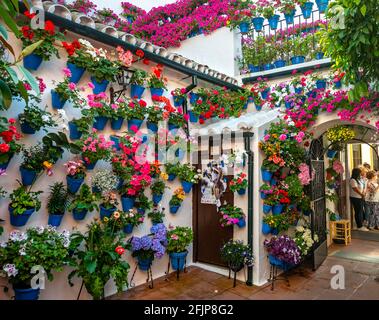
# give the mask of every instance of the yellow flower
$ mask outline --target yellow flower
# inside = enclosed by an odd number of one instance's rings
[[[46,169],[51,169],[53,166],[53,164],[47,161],[45,161],[44,160],[43,165]]]
[[[108,222],[109,220],[109,218],[108,217],[104,217],[103,221],[104,219],[104,222]]]
[[[160,174],[160,175],[163,180],[167,181],[168,179],[168,174],[163,172]]]

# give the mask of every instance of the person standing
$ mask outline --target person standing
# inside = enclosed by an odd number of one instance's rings
[[[361,169],[357,168],[353,168],[350,180],[350,198],[351,204],[354,209],[356,223],[358,230],[363,231],[368,231],[368,229],[363,226],[363,214],[364,214],[363,210],[365,194],[364,191],[365,187],[361,175]]]
[[[370,171],[366,174],[367,180],[368,178],[367,187],[366,202],[366,206],[368,210],[368,230],[374,229],[379,230],[379,189],[378,176],[375,171]]]
[[[370,167],[370,165],[366,163],[357,167],[361,170],[361,179],[363,183],[364,187],[363,188],[363,192],[366,196],[367,192],[367,184],[368,180],[366,177],[367,172],[371,170],[372,169],[367,169],[367,166]],[[368,223],[369,211],[370,209],[367,207],[366,202],[364,197],[363,202],[363,226],[367,227]]]

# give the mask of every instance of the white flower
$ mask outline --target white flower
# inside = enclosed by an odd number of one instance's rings
[[[8,277],[13,277],[11,276],[15,277],[18,273],[18,270],[17,270],[15,265],[13,264],[7,264],[3,266],[3,271],[5,271],[6,272]]]
[[[3,241],[1,242],[0,243],[0,247],[2,248],[6,248],[7,246],[7,242]]]
[[[49,122],[51,118],[50,117],[49,115],[44,115],[43,114],[42,119],[44,122]]]
[[[27,239],[27,234],[22,232],[18,230],[15,230],[11,232],[9,236],[9,239],[14,242],[22,241]]]

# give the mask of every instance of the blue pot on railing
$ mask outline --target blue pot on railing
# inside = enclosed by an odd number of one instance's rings
[[[326,10],[328,6],[329,0],[316,0],[316,4],[320,13],[324,13]]]
[[[131,234],[133,232],[134,226],[133,224],[128,224],[124,226],[123,231],[125,234]]]
[[[77,84],[79,82],[85,71],[85,69],[81,67],[79,67],[74,64],[67,62],[67,67],[71,72],[70,82]]]
[[[175,214],[177,213],[180,207],[181,206],[174,206],[170,205],[170,213]]]
[[[134,126],[139,130],[143,122],[143,120],[137,119],[129,119],[128,122],[128,130],[131,131],[132,131],[132,127],[134,127]]]
[[[100,206],[100,218],[102,221],[105,217],[110,218],[113,213],[118,209],[115,207],[108,209],[104,208],[101,204]]]
[[[31,215],[35,212],[35,208],[31,208],[26,210],[21,214],[13,214],[14,210],[13,208],[9,206],[8,209],[9,209],[10,219],[10,224],[13,226],[18,227],[25,226]]]
[[[30,126],[31,125],[27,122],[25,121],[21,123],[20,124],[21,132],[25,134],[35,134],[36,132],[36,130]]]
[[[319,60],[323,59],[324,57],[324,53],[322,52],[317,52],[316,55],[316,59]]]
[[[278,26],[280,15],[274,14],[276,15],[274,15],[268,19],[269,25],[272,30],[276,30]]]
[[[74,209],[73,210],[73,218],[78,221],[80,221],[84,220],[85,217],[88,212],[88,210],[81,210],[76,208]]]
[[[263,17],[254,17],[253,19],[252,17],[252,22],[254,27],[257,32],[261,31],[263,27],[264,19]]]
[[[135,202],[135,198],[121,196],[121,200],[123,211],[127,212],[128,211],[134,207]]]
[[[286,66],[286,64],[285,60],[281,60],[283,59],[279,60],[278,60],[274,62],[275,69],[276,68],[281,68]]]
[[[25,301],[30,300],[38,300],[39,298],[40,290],[39,288],[35,289],[31,288],[18,288],[14,285],[13,284],[13,288],[15,295],[15,300]]]
[[[73,121],[69,121],[68,123],[69,127],[69,132],[70,130],[69,137],[71,140],[80,139],[82,135],[82,131],[81,133],[78,129],[78,127]]]
[[[55,227],[59,227],[63,218],[64,214],[49,214],[48,223],[48,225],[55,226]]]
[[[176,175],[174,174],[169,174],[168,177],[168,181],[174,181],[176,177]]]
[[[265,71],[274,69],[274,65],[272,63],[268,63],[263,65],[263,70],[265,70]]]
[[[109,81],[107,80],[103,80],[100,82],[99,82],[94,78],[96,77],[91,77],[91,82],[92,82],[94,86],[93,90],[93,94],[100,94],[101,92],[105,92],[109,83]]]
[[[67,187],[68,191],[73,194],[75,194],[80,188],[80,187],[84,181],[84,178],[79,179],[75,179],[68,175],[66,177]]]
[[[272,206],[265,204],[263,204],[263,210],[264,214],[266,214],[270,213],[271,209],[272,211]]]
[[[55,109],[61,109],[63,108],[66,101],[65,99],[61,99],[60,95],[54,90],[51,90],[52,103],[52,107]]]
[[[141,271],[145,271],[149,270],[149,267],[150,269],[152,263],[152,259],[151,258],[145,259],[143,259],[139,257],[137,258],[138,264],[138,266]]]
[[[117,151],[121,150],[120,143],[120,138],[119,136],[111,135],[110,138],[110,140],[114,142],[113,146]]]
[[[284,14],[285,18],[287,24],[293,24],[294,22],[294,18],[296,11],[297,10],[292,10],[291,13],[288,13]]]
[[[198,93],[190,92],[189,96],[190,102],[191,105],[195,105],[199,98],[199,95],[197,94]]]
[[[193,184],[192,182],[182,181],[181,180],[181,184],[184,192],[186,193],[190,193],[192,189]]]
[[[37,55],[32,53],[33,54],[27,55],[27,56],[23,58],[23,64],[26,69],[33,70],[37,70],[41,64],[43,60],[41,56]]]
[[[268,224],[263,222],[262,225],[262,232],[265,236],[266,235],[270,234],[271,230],[271,228]]]
[[[145,87],[139,85],[133,84],[132,83],[131,88],[130,95],[132,99],[134,98],[141,99],[142,96],[145,90]]]
[[[260,67],[259,65],[257,66],[250,64],[248,64],[249,71],[252,73],[255,73],[260,71]]]
[[[240,188],[242,189],[237,190],[237,192],[239,195],[243,195],[246,194],[246,189],[244,188]]]
[[[29,186],[33,184],[37,177],[37,171],[29,170],[22,167],[19,167],[21,175],[22,183],[25,186]]]
[[[305,61],[305,57],[303,56],[295,56],[290,58],[291,62],[293,65],[296,64],[304,63]]]
[[[153,132],[153,133],[157,133],[158,129],[158,124],[150,122],[148,122],[146,123],[148,130],[149,130]]]
[[[260,105],[255,105],[255,107],[257,111],[261,111],[262,110],[262,106]]]
[[[327,157],[331,159],[335,158],[337,154],[338,151],[337,150],[333,150],[331,149],[327,151]]]
[[[189,119],[191,123],[197,123],[199,119],[199,117],[191,110],[188,111],[189,117]]]
[[[248,33],[250,25],[248,22],[241,22],[239,25],[240,32],[244,34]]]
[[[273,215],[278,215],[282,213],[283,211],[284,205],[282,204],[277,204],[272,207],[272,211]]]
[[[339,80],[334,82],[334,86],[336,89],[340,89],[342,86],[342,82]]]
[[[160,97],[163,95],[164,91],[164,89],[162,88],[150,88],[151,97],[157,96]]]
[[[162,200],[163,196],[162,194],[153,194],[153,201],[154,205],[156,205]]]
[[[120,118],[114,119],[112,117],[111,122],[111,126],[112,130],[120,130],[122,126],[124,119],[122,117],[118,117]]]
[[[270,88],[266,88],[265,90],[261,92],[261,95],[262,99],[267,99],[270,91]]]
[[[327,83],[326,80],[317,80],[316,83],[316,88],[320,90],[325,90],[326,88]]]
[[[270,254],[268,255],[270,264],[275,266],[283,270],[283,271],[287,271],[292,268],[294,266],[282,261]]]
[[[266,182],[270,182],[272,178],[273,174],[274,173],[262,168],[261,170],[262,180]]]
[[[95,117],[93,125],[93,129],[94,128],[98,130],[104,130],[105,127],[108,121],[108,118],[104,116],[97,116],[99,117]]]
[[[179,128],[179,126],[175,124],[169,123],[168,126],[169,131],[176,130],[180,129]]]
[[[237,224],[238,227],[240,228],[244,228],[246,226],[246,222],[245,218],[240,218]]]
[[[311,14],[312,14],[313,2],[306,2],[302,7],[301,5],[301,9],[304,19],[306,19],[310,18]]]
[[[184,252],[174,253],[170,253],[169,255],[171,263],[173,270],[178,270],[182,271],[183,270],[185,265],[186,259],[188,252],[186,251]]]

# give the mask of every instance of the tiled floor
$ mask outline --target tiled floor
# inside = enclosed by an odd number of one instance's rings
[[[379,300],[379,263],[359,261],[362,256],[374,256],[379,257],[379,242],[358,240],[354,239],[353,244],[347,247],[334,244],[330,249],[330,253],[339,253],[338,257],[330,255],[315,273],[306,268],[299,268],[288,275],[290,286],[288,287],[285,281],[278,281],[273,292],[269,284],[262,287],[249,287],[239,281],[234,289],[232,280],[224,276],[195,267],[190,267],[185,274],[181,274],[179,282],[176,279],[175,274],[170,274],[168,282],[163,278],[155,280],[153,289],[149,289],[146,285],[141,285],[122,294],[113,296],[109,299],[146,300],[177,299],[175,300],[200,299],[229,300],[254,299],[280,299],[284,300],[295,299],[318,300],[329,300],[362,299]],[[344,265],[346,282],[344,290],[331,290],[330,280],[335,275],[330,273],[330,268],[335,265]],[[344,257],[344,252],[348,253],[348,259]],[[351,257],[356,258],[359,260],[351,260]]]

